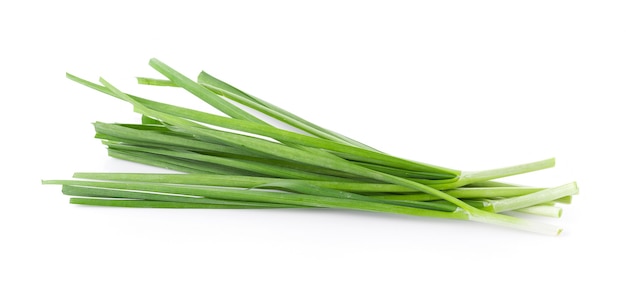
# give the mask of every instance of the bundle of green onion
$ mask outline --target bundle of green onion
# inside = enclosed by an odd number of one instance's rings
[[[222,116],[154,101],[124,93],[103,79],[97,84],[66,74],[69,79],[132,104],[136,112],[142,114],[142,124],[95,123],[96,136],[107,146],[109,156],[182,172],[174,174],[130,173],[76,173],[72,180],[44,180],[43,184],[60,184],[64,194],[73,196],[69,201],[74,204],[127,207],[172,208],[336,208],[429,217],[477,221],[541,233],[557,235],[562,231],[559,227],[506,214],[513,211],[559,218],[562,210],[555,204],[571,202],[571,196],[579,192],[576,184],[572,183],[553,188],[526,187],[493,181],[498,178],[540,170],[554,166],[553,159],[486,171],[466,172],[403,159],[384,153],[344,136],[316,125],[280,108],[248,94],[204,72],[194,82],[155,58],[149,64],[168,79],[137,78],[140,84],[183,88],[228,116]],[[303,131],[297,132],[275,127],[241,108],[246,107]]]

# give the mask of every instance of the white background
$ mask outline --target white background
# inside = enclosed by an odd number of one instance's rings
[[[0,203],[0,289],[371,289],[496,288],[623,289],[624,233],[626,194],[624,189],[626,65],[626,11],[624,1],[309,1],[223,1],[229,4],[206,1],[148,1],[141,3],[70,1],[23,1],[13,4],[0,3],[1,117],[2,199]],[[172,210],[97,208],[70,205],[58,186],[40,186],[40,179],[69,178],[74,171],[155,172],[159,170],[107,158],[105,149],[93,136],[91,121],[138,122],[131,106],[68,81],[63,75],[66,71],[94,81],[101,76],[126,91],[146,96],[193,103],[195,99],[184,91],[140,87],[134,83],[134,76],[160,76],[147,65],[154,56],[193,78],[202,69],[249,92],[319,124],[396,155],[458,169],[479,170],[556,157],[556,168],[508,180],[532,185],[553,186],[576,180],[582,190],[560,220],[546,220],[566,229],[560,237],[550,237],[474,223],[333,210]]]

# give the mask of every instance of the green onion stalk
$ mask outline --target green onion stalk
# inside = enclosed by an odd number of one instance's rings
[[[502,168],[480,171],[463,171],[415,161],[388,154],[345,136],[318,126],[296,115],[242,91],[204,72],[194,81],[156,59],[150,59],[150,65],[166,79],[138,78],[139,84],[182,88],[223,113],[219,115],[151,100],[125,93],[102,78],[99,85],[67,73],[67,77],[76,82],[129,103],[142,117],[141,124],[127,124],[95,122],[96,138],[100,139],[112,157],[169,169],[180,172],[171,174],[78,172],[70,180],[44,180],[43,184],[60,184],[64,194],[71,196],[70,202],[74,204],[102,206],[166,208],[257,209],[298,208],[335,208],[428,217],[475,221],[557,236],[563,230],[559,227],[507,214],[512,212],[560,218],[562,209],[555,204],[569,202],[578,191],[575,182],[551,188],[521,186],[493,180],[554,167],[554,158]],[[297,129],[289,130],[272,125],[242,108],[247,108]]]

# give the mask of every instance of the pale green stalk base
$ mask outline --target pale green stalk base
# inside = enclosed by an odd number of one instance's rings
[[[492,201],[490,206],[490,210],[497,212],[511,211],[536,205],[555,200],[567,196],[578,194],[578,188],[576,183],[571,183],[556,187],[543,190],[533,193],[521,196]]]
[[[533,221],[500,214],[491,213],[483,211],[477,211],[471,213],[469,216],[469,220],[479,222],[523,230],[541,234],[554,235],[558,235],[563,231],[560,227],[548,224]]]
[[[495,169],[480,171],[463,171],[457,180],[453,182],[441,184],[432,184],[431,186],[440,190],[456,188],[470,184],[488,181],[495,179],[500,178],[527,173],[549,168],[554,167],[555,163],[555,159],[553,158],[530,163]]]
[[[545,188],[534,188],[512,187],[493,187],[491,188],[459,188],[447,190],[442,190],[446,193],[454,197],[462,199],[475,198],[491,198],[510,197],[519,196],[543,190]],[[391,200],[401,200],[424,201],[438,200],[439,198],[430,194],[419,193],[417,194],[405,194],[381,195],[376,197],[380,199]]]
[[[515,210],[517,212],[528,214],[537,215],[556,218],[560,218],[562,214],[562,208],[546,205],[538,205],[536,206],[530,206],[532,207],[523,208]]]

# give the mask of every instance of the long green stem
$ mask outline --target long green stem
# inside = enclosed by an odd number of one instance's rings
[[[128,190],[119,190],[99,188],[74,186],[70,185],[63,185],[62,190],[64,194],[72,196],[93,197],[116,198],[123,198],[143,200],[161,201],[185,203],[191,203],[215,205],[219,205],[238,206],[244,208],[281,208],[290,207],[283,204],[271,203],[265,203],[241,201],[232,201],[220,199],[202,198],[186,196],[166,194],[162,193],[158,194],[154,193]]]
[[[171,138],[166,134],[155,131],[145,131],[120,124],[110,124],[97,122],[93,124],[97,132],[96,137],[104,140],[103,143],[113,149],[117,149],[117,153],[125,152],[129,155],[137,155],[135,151],[146,151],[159,150],[161,154],[167,155],[178,154],[184,152],[198,154],[192,156],[219,163],[227,163],[231,165],[239,164],[235,167],[253,167],[257,169],[253,172],[268,174],[268,169],[277,168],[288,169],[294,171],[292,175],[298,172],[309,176],[300,176],[316,180],[339,180],[343,178],[358,179],[355,175],[308,165],[283,159],[278,159],[273,156],[223,145],[212,144],[204,146],[195,145],[199,140],[193,139],[187,144],[184,138],[175,137]],[[200,172],[211,172],[225,174],[236,174],[236,171],[214,166],[208,167],[204,166]],[[198,160],[178,159],[173,160],[175,164],[195,168],[201,165]],[[162,155],[151,155],[163,160],[170,159]],[[174,169],[183,172],[191,172],[187,170]],[[191,162],[193,166],[183,164]],[[133,136],[142,136],[137,139]],[[132,148],[136,150],[123,150]],[[176,141],[175,145],[171,142]]]
[[[424,209],[444,211],[452,212],[457,210],[458,207],[450,203],[434,203],[414,201],[381,200],[371,197],[354,193],[333,189],[316,186],[306,182],[291,180],[282,180],[262,185],[261,187],[276,188],[292,191],[304,194],[323,196],[357,200],[396,205],[402,206],[415,207]]]
[[[183,209],[254,209],[267,208],[265,207],[258,207],[238,205],[210,204],[191,203],[179,202],[151,201],[153,200],[136,200],[114,199],[88,198],[71,198],[69,203],[80,205],[102,206],[119,207],[142,208],[160,208]]]
[[[166,158],[150,158],[154,156],[143,154],[132,154],[127,152],[112,150],[108,150],[108,156],[119,159],[142,164],[152,166],[163,168],[170,170],[181,172],[192,173],[219,173],[214,170],[210,171],[197,169],[187,166],[187,164],[183,165],[179,164],[180,163],[170,162],[173,160],[163,160]]]
[[[219,110],[232,117],[237,119],[248,120],[254,122],[262,122],[261,120],[247,112],[232,104],[190,79],[179,73],[157,59],[153,58],[149,63],[153,68],[181,87],[185,89],[191,93]]]
[[[246,93],[202,71],[198,77],[198,83],[217,94],[219,94],[247,107],[253,109],[277,120],[320,138],[375,151],[376,150],[366,145],[337,133],[318,126],[274,105]],[[163,80],[139,77],[137,79],[139,84],[161,86],[180,87],[171,80]]]
[[[108,146],[113,149],[137,152],[142,152],[178,158],[195,162],[202,162],[235,168],[257,173],[264,175],[282,178],[289,178],[315,180],[344,180],[344,179],[292,169],[287,169],[283,167],[246,160],[239,160],[232,158],[220,157],[207,155],[186,151],[176,151],[143,147],[117,144],[109,144]]]
[[[148,182],[159,183],[180,184],[233,187],[249,188],[286,180],[281,178],[228,175],[206,174],[164,174],[142,173],[106,173],[76,172],[73,177],[75,178],[101,180],[108,180],[134,182]],[[415,192],[415,190],[406,187],[393,184],[379,183],[332,181],[296,180],[297,181],[304,182],[321,187],[353,192],[362,193],[390,192],[403,193]]]
[[[218,200],[242,202],[279,204],[318,207],[339,208],[419,216],[457,219],[468,220],[468,215],[463,211],[459,211],[449,212],[373,202],[368,201],[302,194],[297,194],[269,191],[260,191],[251,189],[243,190],[217,188],[195,187],[178,185],[134,183],[100,182],[83,181],[73,180],[45,180],[42,184],[56,184],[78,186],[138,191],[157,192],[172,194],[196,196]]]

